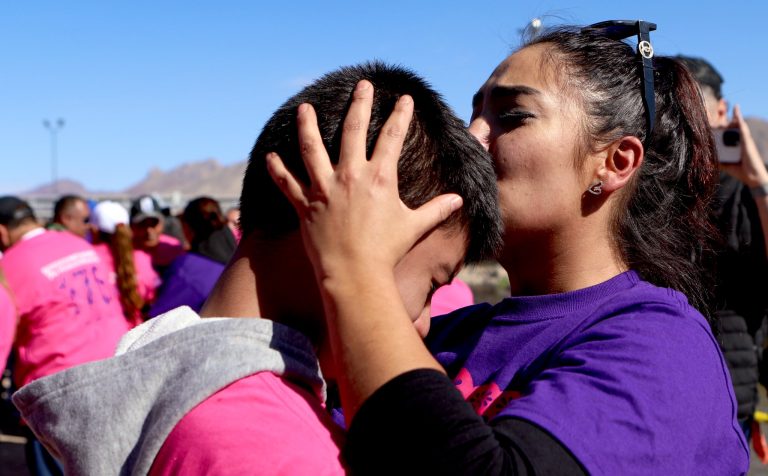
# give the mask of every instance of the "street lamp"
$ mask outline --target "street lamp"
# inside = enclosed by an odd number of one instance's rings
[[[54,193],[58,195],[57,170],[57,133],[64,127],[65,123],[64,119],[60,118],[54,123],[46,119],[42,121],[44,126],[49,132],[50,136],[51,159],[52,181],[54,189]]]

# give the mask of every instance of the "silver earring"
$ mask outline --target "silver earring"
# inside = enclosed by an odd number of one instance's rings
[[[590,187],[586,190],[590,193],[594,195],[600,195],[602,192],[603,181],[599,180],[597,182],[589,186]]]

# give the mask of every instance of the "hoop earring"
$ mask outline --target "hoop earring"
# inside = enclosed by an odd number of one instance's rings
[[[603,181],[599,180],[597,182],[589,186],[590,187],[586,190],[590,193],[594,195],[600,195],[602,192]]]

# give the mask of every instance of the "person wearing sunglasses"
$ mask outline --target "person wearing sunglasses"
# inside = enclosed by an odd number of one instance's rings
[[[54,215],[49,229],[65,230],[86,239],[91,231],[90,220],[90,210],[87,201],[82,197],[75,195],[64,195],[54,204]]]
[[[434,319],[425,345],[411,326],[394,285],[392,268],[422,234],[436,226],[461,204],[461,198],[446,194],[427,207],[412,210],[384,199],[398,191],[394,173],[401,132],[409,127],[407,111],[398,116],[397,128],[376,146],[389,153],[367,162],[364,148],[366,127],[345,128],[338,167],[330,167],[311,108],[300,109],[298,123],[310,185],[292,176],[275,154],[268,158],[271,172],[300,215],[305,244],[315,269],[327,313],[329,337],[336,361],[344,366],[338,381],[348,432],[344,455],[354,474],[746,474],[750,455],[736,418],[736,403],[727,369],[708,320],[708,272],[716,232],[709,218],[717,179],[716,153],[695,81],[677,60],[654,55],[649,36],[653,23],[619,21],[584,28],[560,27],[535,37],[501,63],[474,97],[470,130],[493,155],[506,240],[498,259],[509,274],[512,296],[495,305],[480,304]],[[369,113],[370,97],[353,100],[346,120],[365,125]],[[402,234],[387,233],[395,222]]]

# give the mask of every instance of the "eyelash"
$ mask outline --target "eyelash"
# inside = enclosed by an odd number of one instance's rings
[[[513,110],[511,111],[506,111],[499,114],[499,119],[502,123],[513,124],[519,124],[523,122],[528,119],[536,117],[532,113],[525,111]]]

